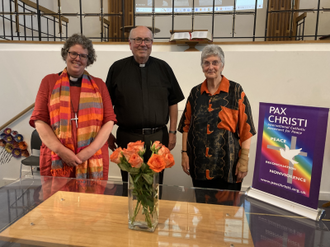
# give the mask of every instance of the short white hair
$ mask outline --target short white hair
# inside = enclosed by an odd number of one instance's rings
[[[203,64],[203,60],[210,56],[218,56],[220,59],[223,67],[225,63],[225,56],[223,50],[218,46],[213,44],[209,44],[211,45],[207,45],[202,51],[201,56],[201,65]]]

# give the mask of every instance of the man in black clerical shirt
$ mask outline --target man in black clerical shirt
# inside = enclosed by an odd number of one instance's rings
[[[126,148],[128,143],[140,140],[145,142],[146,148],[145,161],[147,161],[151,155],[150,148],[150,143],[157,140],[168,147],[171,151],[175,146],[176,142],[176,132],[178,112],[178,108],[177,103],[185,98],[170,66],[164,61],[150,56],[152,50],[153,36],[151,31],[147,27],[139,26],[131,30],[129,37],[129,46],[134,55],[117,61],[110,67],[106,81],[107,86],[114,106],[114,110],[118,120],[117,139],[111,134],[108,141],[110,149],[114,151],[117,143],[119,147]],[[128,181],[128,176],[127,172],[121,171],[123,181]],[[159,174],[159,183],[163,184],[163,172]],[[166,125],[169,120],[169,131]]]

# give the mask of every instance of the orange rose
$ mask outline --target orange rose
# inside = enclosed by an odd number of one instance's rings
[[[128,143],[127,148],[128,149],[132,149],[136,151],[137,152],[142,151],[143,153],[144,149],[144,142],[143,142],[140,140],[133,143],[133,142]]]
[[[158,154],[164,156],[165,154],[169,154],[170,152],[168,148],[166,146],[162,145],[162,147],[158,150]]]
[[[130,163],[132,167],[136,168],[140,168],[142,166],[143,160],[138,154],[134,153],[134,155],[133,153],[128,161]]]
[[[162,147],[163,146],[159,141],[155,141],[152,145],[153,148],[158,149]]]
[[[175,163],[173,155],[170,153],[166,154],[164,155],[166,156],[163,156],[165,160],[166,164],[166,167],[164,168],[169,168],[173,166]]]
[[[128,161],[133,154],[136,154],[136,151],[133,149],[128,149],[130,148],[125,149],[125,147],[122,151],[122,152],[126,159]]]
[[[116,149],[110,156],[110,160],[115,163],[118,164],[120,163],[120,159],[122,156],[122,151],[123,151],[120,147]]]
[[[164,157],[161,157],[163,156],[157,154],[153,154],[149,160],[148,159],[148,163],[147,163],[150,168],[151,169],[155,172],[161,172],[164,168],[165,170],[166,163]]]

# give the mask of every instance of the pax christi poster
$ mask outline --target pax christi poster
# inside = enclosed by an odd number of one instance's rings
[[[324,150],[327,128],[328,115],[329,109],[325,108],[301,106],[264,103],[260,103],[259,114],[258,135],[256,161],[255,165],[253,183],[252,187],[268,193],[314,209],[317,208],[323,161]]]

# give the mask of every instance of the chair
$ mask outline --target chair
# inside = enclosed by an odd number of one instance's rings
[[[20,179],[22,175],[22,165],[30,166],[32,175],[33,175],[33,167],[39,167],[39,163],[40,149],[42,142],[37,131],[38,130],[34,130],[31,135],[31,155],[21,161],[20,174]]]

